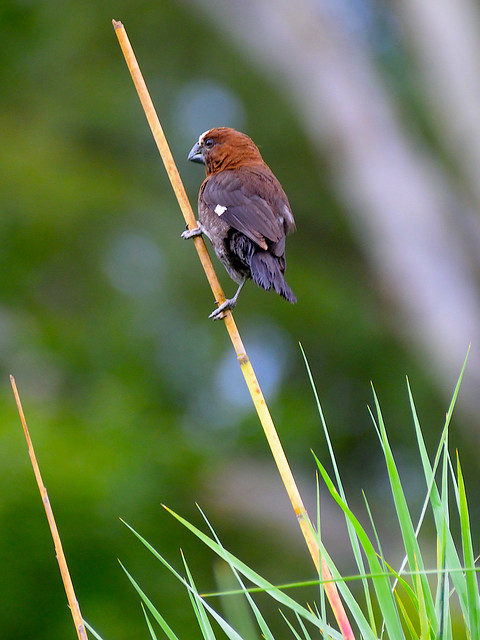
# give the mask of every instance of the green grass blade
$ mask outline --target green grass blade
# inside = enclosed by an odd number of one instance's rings
[[[446,526],[444,526],[444,530],[441,537],[437,539],[437,565],[442,571],[438,578],[438,586],[436,602],[436,609],[440,612],[439,619],[439,625],[438,640],[450,640],[452,635],[451,626],[451,620],[449,606],[449,573],[446,568],[446,549],[445,545],[446,537]]]
[[[83,622],[85,626],[96,639],[97,640],[103,640],[102,638],[89,623],[84,620],[86,619],[83,619]]]
[[[439,640],[448,640],[451,634],[450,626],[449,603],[449,574],[447,568],[450,564],[447,561],[447,536],[450,532],[450,520],[448,475],[449,463],[448,440],[448,426],[450,421],[447,416],[446,427],[442,436],[441,443],[443,442],[443,456],[441,486],[441,511],[439,514],[439,523],[442,527],[440,531],[437,527],[437,541],[438,553],[437,566],[442,572],[438,577],[438,584],[436,600],[436,608],[439,613],[439,621],[438,632]],[[460,575],[459,585],[463,584],[461,573]]]
[[[297,617],[296,615],[299,624],[302,630],[304,637],[305,640],[311,640],[311,637],[302,619],[297,615]],[[326,639],[329,640],[329,638]]]
[[[163,617],[156,608],[124,566],[120,563],[121,566],[131,583],[139,595],[142,601],[160,626],[169,640],[179,640],[174,632]]]
[[[395,576],[396,580],[396,584],[400,584],[404,589],[410,600],[413,606],[416,611],[418,608],[418,599],[417,595],[415,591],[405,579],[405,574],[401,575],[391,567],[387,562],[386,565],[392,576]],[[414,573],[410,574],[413,578],[418,574]]]
[[[365,493],[362,490],[362,493],[373,532],[375,537],[375,541],[377,546],[379,560],[383,568],[384,572],[386,572],[386,568],[385,557],[382,548],[380,539],[377,530],[371,509]],[[367,602],[367,607],[370,623],[375,633],[377,633],[377,627],[372,606],[371,597]]]
[[[216,621],[230,640],[243,640],[239,634],[209,605],[201,597],[193,586],[186,580],[142,537],[129,525],[125,523],[126,525],[147,548],[153,553],[156,558],[160,560],[165,567],[186,587],[191,598],[192,604],[195,603],[194,610],[196,614],[199,610],[204,608]],[[170,640],[178,640],[178,639],[165,620],[123,565],[120,563],[128,578],[155,619],[162,628]],[[201,630],[208,630],[208,625]]]
[[[182,556],[187,574],[187,578],[190,586],[190,592],[195,604],[195,608],[198,613],[197,617],[199,625],[206,640],[214,640],[215,636],[213,629],[206,613],[210,614],[221,628],[229,640],[243,640],[239,633],[212,607],[207,603],[203,597],[199,594],[189,568],[183,555]],[[270,637],[266,640],[272,640]]]
[[[379,430],[380,434],[380,439],[386,463],[392,494],[397,515],[408,560],[409,566],[412,572],[418,568],[422,573],[425,569],[415,530],[410,515],[407,502],[405,496],[398,471],[388,439],[384,422],[378,399],[372,386]],[[422,589],[422,596],[425,600],[425,605],[429,619],[435,628],[437,624],[437,617],[432,595],[428,581],[425,575],[421,574],[420,578],[420,582]]]
[[[365,531],[359,522],[337,492],[332,482],[323,466],[317,458],[317,462],[321,474],[332,496],[348,518],[354,527],[367,559],[371,573],[376,574],[373,583],[378,602],[385,624],[388,634],[390,638],[405,638],[401,625],[394,599],[389,578],[383,574],[383,569],[378,559],[378,555]]]
[[[247,601],[253,613],[259,627],[265,640],[275,640],[273,635],[266,621],[252,597],[248,592],[236,568],[230,564],[230,569],[238,582]],[[198,507],[202,516],[213,535],[216,542],[225,552],[225,550],[213,527],[200,507]]]
[[[208,616],[202,601],[198,593],[194,580],[187,563],[184,555],[182,551],[182,558],[190,588],[188,592],[195,615],[200,629],[205,640],[215,640],[215,635]]]
[[[311,385],[321,422],[325,437],[337,484],[338,490],[343,499],[345,499],[341,477],[336,460],[333,447],[322,408],[315,382],[305,353],[301,344],[300,347],[306,368],[310,384]]]
[[[144,545],[152,554],[176,577],[176,579],[184,584],[184,586],[188,586],[188,583],[184,579],[156,550],[147,540],[137,533],[135,529],[129,525],[126,521],[122,520],[121,521]]]
[[[202,607],[212,616],[223,631],[229,640],[244,640],[239,633],[212,607],[197,593],[197,597],[198,597]]]
[[[136,536],[153,554],[158,559],[165,565],[187,589],[191,598],[192,604],[195,603],[194,609],[195,613],[204,609],[213,617],[230,640],[243,640],[239,634],[200,596],[196,590],[192,578],[192,584],[183,578],[152,546],[129,525],[125,523],[126,525]],[[149,610],[165,631],[170,640],[178,640],[169,627],[166,622],[133,578],[123,566],[122,567]],[[209,631],[208,624],[202,627],[202,631]],[[203,619],[203,615],[197,615],[197,619]]]
[[[153,640],[158,640],[145,608],[143,601],[141,604],[144,615],[150,635],[152,639]]]
[[[420,638],[426,638],[433,637],[431,634],[430,620],[427,611],[425,599],[425,591],[422,585],[421,581],[422,575],[418,574],[414,577],[414,581],[416,588],[416,593],[418,597],[418,613],[420,624]]]
[[[233,593],[238,582],[233,574],[230,566],[224,560],[217,560],[214,565],[214,570],[215,580],[218,587],[223,594],[219,594],[222,608],[226,618],[239,632],[245,640],[257,640],[258,635],[251,611],[245,597],[244,589],[240,589],[237,594]]]
[[[298,632],[293,625],[287,618],[285,614],[281,610],[280,613],[290,630],[295,639],[296,640],[312,640],[306,628],[301,619],[297,617],[297,621],[298,621],[302,629],[303,633],[303,638]],[[328,638],[325,639],[328,640]]]
[[[362,636],[363,640],[376,640],[377,636],[375,629],[368,621],[359,605],[358,601],[353,595],[347,585],[349,578],[341,576],[323,544],[321,539],[317,533],[317,541],[321,555],[326,561],[333,579],[336,583],[340,594],[351,613],[354,620]],[[364,582],[378,577],[378,572],[370,574],[364,572],[354,579],[360,579]],[[313,453],[317,464],[320,468],[321,464]],[[384,572],[383,577],[389,577]],[[345,505],[348,510],[348,505]]]
[[[352,618],[359,629],[363,640],[376,640],[377,636],[370,625],[363,612],[357,600],[347,586],[349,579],[341,576],[332,559],[328,553],[321,540],[317,536],[317,540],[321,554],[326,561],[333,579],[336,583],[337,587],[344,602],[352,614]],[[370,578],[375,579],[378,575],[369,575],[365,573],[354,578],[363,580]]]
[[[448,430],[463,374],[465,363],[457,383],[453,397],[446,415],[445,424],[435,456],[433,468],[430,463],[416,411],[412,393],[407,381],[409,397],[413,415],[416,434],[427,487],[427,494],[416,530],[418,535],[429,501],[432,511],[438,538],[445,535],[445,566],[452,570],[452,582],[458,595],[463,615],[468,616],[468,604],[466,595],[465,578],[461,571],[461,563],[449,525],[449,518],[448,495],[445,470],[445,455],[448,455]],[[439,493],[435,480],[435,474],[442,456],[444,456],[444,470],[442,476],[442,494]]]
[[[361,608],[358,601],[347,587],[348,578],[343,578],[340,574],[326,550],[320,541],[319,545],[322,549],[322,554],[325,558],[333,578],[342,597],[345,603],[352,614],[352,618],[359,629],[361,634],[362,640],[376,640],[377,635],[370,625]],[[374,580],[378,577],[389,577],[384,574],[380,576],[377,574],[364,574],[357,576],[353,579],[359,579],[363,580],[368,579]]]
[[[411,640],[420,640],[418,634],[415,629],[414,625],[401,599],[397,593],[396,595],[397,603],[401,614],[404,620],[408,631],[410,635]]]
[[[300,349],[303,357],[311,387],[314,395],[323,430],[334,472],[338,490],[345,504],[348,504],[337,462],[323,411],[316,386],[303,346],[300,343]],[[352,548],[353,553],[360,576],[366,573],[363,557],[361,551],[359,542],[354,529],[347,517],[346,519],[347,530]],[[369,586],[367,580],[362,580],[363,590],[370,622],[373,623],[372,629],[375,630],[374,618]],[[324,603],[324,595],[322,590],[322,595],[320,605],[322,614],[325,610]],[[320,514],[319,503],[317,499],[317,513]],[[320,532],[320,528],[316,529]]]
[[[457,454],[457,472],[459,499],[461,532],[464,566],[466,570],[466,576],[470,634],[472,638],[480,638],[480,602],[477,578],[475,571],[475,560],[472,541],[469,514],[464,481],[459,458]]]
[[[197,537],[208,547],[214,551],[217,555],[228,563],[233,565],[242,575],[266,593],[275,600],[298,614],[318,628],[324,633],[328,633],[332,636],[333,640],[342,640],[341,634],[324,621],[266,580],[228,551],[223,548],[196,527],[170,509],[165,507],[166,510]],[[151,552],[160,561],[185,585],[189,587],[188,583],[180,576],[148,542],[129,525],[125,523],[132,532]]]
[[[297,631],[292,624],[286,617],[284,613],[280,610],[280,615],[282,616],[290,630],[295,639],[296,640],[303,640],[299,633]]]

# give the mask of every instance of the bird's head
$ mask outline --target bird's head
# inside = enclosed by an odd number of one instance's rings
[[[188,156],[189,161],[205,164],[207,176],[228,169],[235,169],[245,165],[264,164],[261,155],[256,145],[247,135],[228,127],[221,127],[211,129],[203,133],[192,148]]]

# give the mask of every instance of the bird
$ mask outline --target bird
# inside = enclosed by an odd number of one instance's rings
[[[288,199],[280,183],[263,159],[258,148],[249,136],[230,127],[216,127],[203,132],[188,154],[188,160],[205,165],[206,177],[200,188],[198,200],[198,216],[197,227],[182,232],[182,238],[187,239],[203,234],[208,237],[217,256],[225,267],[228,274],[238,285],[235,295],[218,306],[209,316],[214,320],[224,317],[226,311],[234,308],[245,282],[249,279],[267,291],[272,289],[290,303],[296,303],[296,297],[285,280],[285,236],[295,231],[295,222]]]

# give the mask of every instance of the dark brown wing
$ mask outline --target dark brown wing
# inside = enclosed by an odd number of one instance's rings
[[[243,233],[261,247],[266,248],[266,240],[270,243],[279,243],[289,231],[294,229],[293,217],[286,197],[276,178],[265,165],[258,168],[239,168],[235,170],[229,170],[218,173],[206,180],[203,186],[202,198],[206,206],[230,226]]]

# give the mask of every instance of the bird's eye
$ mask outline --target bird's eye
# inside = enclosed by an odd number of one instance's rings
[[[214,144],[214,143],[213,139],[209,138],[208,138],[204,140],[203,145],[207,148],[212,148]]]

